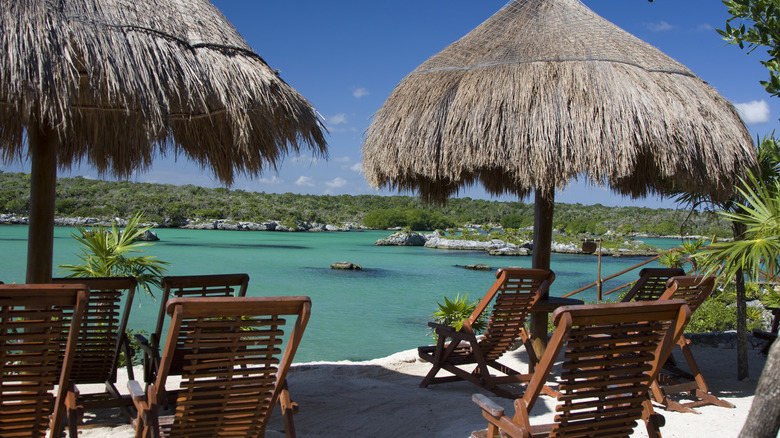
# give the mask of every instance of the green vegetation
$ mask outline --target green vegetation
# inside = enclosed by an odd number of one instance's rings
[[[726,288],[716,288],[711,296],[694,312],[688,325],[686,331],[692,333],[719,332],[731,330],[735,330],[737,326],[736,294],[734,284]],[[753,307],[748,308],[756,310],[748,313],[747,324],[748,330],[759,329],[764,329],[764,324],[762,314],[760,310]]]
[[[259,222],[277,220],[292,223],[299,221],[333,224],[355,223],[377,228],[395,227],[419,229],[444,229],[465,224],[501,224],[505,227],[521,229],[532,226],[534,206],[523,202],[504,202],[465,198],[451,198],[445,207],[430,206],[413,196],[344,195],[330,196],[260,193],[220,188],[211,189],[190,185],[180,186],[119,181],[103,181],[76,177],[57,179],[56,214],[60,217],[128,218],[133,212],[141,212],[149,221],[174,226],[188,219],[225,219],[231,221]],[[687,211],[633,207],[607,207],[600,205],[556,204],[554,228],[560,231],[597,234],[610,230],[622,233],[639,233],[669,235],[683,234],[729,236],[730,228],[727,221],[710,212],[694,212],[688,217]],[[29,174],[0,172],[0,213],[26,215],[29,207]]]
[[[778,247],[768,239],[778,237],[778,217],[765,217],[764,213],[777,208],[778,184],[780,180],[778,145],[775,138],[763,140],[759,148],[759,160],[761,167],[758,175],[753,175],[762,183],[751,193],[742,193],[749,196],[747,210],[734,212],[738,215],[731,218],[735,224],[735,235],[742,235],[753,243],[733,249],[742,251],[742,256],[730,259],[743,265],[738,267],[726,266],[726,273],[739,274],[736,278],[739,315],[738,322],[738,380],[748,377],[745,319],[747,311],[744,307],[745,289],[742,274],[744,269],[752,270],[747,275],[756,275],[754,259],[762,253],[767,255],[766,262],[769,271],[774,271],[773,266],[778,260]],[[780,22],[778,14],[780,10],[780,0],[722,0],[732,17],[727,22],[725,30],[718,30],[726,41],[744,48],[746,44],[751,52],[760,46],[766,48],[770,59],[761,62],[769,71],[770,80],[761,82],[771,96],[780,96]],[[747,420],[740,434],[745,437],[776,436],[780,427],[780,406],[775,397],[780,379],[780,343],[775,342],[757,387],[756,395]],[[711,256],[729,263],[729,258],[724,256],[729,248],[721,246]],[[773,192],[767,200],[765,189]],[[762,217],[764,224],[757,224],[756,220]],[[771,273],[768,280],[776,280]],[[732,27],[732,22],[740,23]],[[760,226],[752,228],[753,223]],[[752,200],[760,201],[753,204]]]
[[[120,231],[113,220],[110,229],[99,225],[89,230],[76,226],[78,234],[71,234],[82,246],[82,253],[79,257],[83,263],[76,265],[60,265],[61,269],[69,272],[68,277],[122,277],[131,276],[136,278],[139,286],[152,296],[151,285],[159,287],[162,275],[168,270],[164,267],[170,263],[158,260],[151,256],[131,256],[131,254],[142,252],[139,247],[151,245],[147,242],[137,242],[136,239],[150,229],[150,227],[141,227],[142,215],[136,214],[128,222],[124,230]]]
[[[444,296],[444,304],[437,302],[438,309],[431,314],[431,319],[436,323],[453,327],[456,330],[460,331],[464,323],[471,315],[479,303],[479,300],[471,301],[467,300],[468,294],[461,296],[457,294],[453,301]],[[486,329],[486,323],[484,311],[476,320],[472,326],[472,329],[475,335],[481,334]],[[437,336],[434,330],[431,332],[435,342],[437,340]]]
[[[364,216],[363,223],[366,227],[376,229],[404,228],[408,228],[415,231],[420,231],[449,228],[455,226],[452,220],[446,217],[440,212],[427,210],[419,208],[394,208],[375,210],[370,212]]]

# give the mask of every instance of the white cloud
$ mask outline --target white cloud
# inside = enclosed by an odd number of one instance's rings
[[[770,111],[768,103],[763,99],[759,101],[754,100],[746,103],[736,103],[735,106],[746,124],[759,124],[768,122],[770,117]]]
[[[262,183],[271,184],[279,184],[283,183],[283,180],[281,179],[276,175],[275,175],[270,178],[263,177],[258,180]]]
[[[300,186],[307,186],[312,187],[316,184],[313,183],[313,179],[307,176],[300,176],[296,182],[295,181],[295,185]]]
[[[336,125],[343,124],[347,123],[347,119],[346,114],[342,113],[340,113],[326,119],[329,124]]]
[[[369,95],[369,91],[365,88],[360,88],[354,89],[353,95],[354,97],[359,99],[365,96]]]
[[[362,172],[363,170],[362,166],[362,162],[358,162],[360,163],[356,163],[350,167],[351,170],[357,172]]]
[[[326,185],[331,188],[338,188],[343,187],[347,184],[347,180],[344,180],[346,179],[339,177],[335,177],[332,181],[326,182]]]
[[[674,29],[674,26],[669,23],[665,21],[660,21],[662,22],[652,23],[645,23],[645,25],[650,31],[657,32],[668,31]]]
[[[713,26],[709,24],[703,23],[704,24],[700,24],[696,27],[695,31],[700,32],[707,32],[712,31],[714,30]]]
[[[352,160],[347,156],[345,156],[343,157],[336,158],[332,161],[339,163],[348,163]]]

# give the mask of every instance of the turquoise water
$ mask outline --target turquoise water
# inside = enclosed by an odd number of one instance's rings
[[[434,250],[421,247],[374,246],[374,241],[391,234],[387,231],[303,233],[156,229],[161,240],[148,248],[146,252],[170,263],[169,275],[191,275],[213,273],[247,273],[250,277],[248,296],[306,295],[312,298],[312,316],[296,358],[296,362],[374,359],[430,343],[426,325],[429,315],[444,296],[468,293],[470,298],[480,299],[495,279],[493,272],[471,271],[458,266],[479,263],[490,265],[494,269],[504,266],[531,267],[531,257],[492,257],[483,252]],[[557,276],[550,294],[560,296],[596,280],[597,256],[552,254],[551,265]],[[27,245],[27,226],[0,226],[0,246],[3,256],[0,265],[0,281],[24,283]],[[76,229],[56,226],[54,246],[55,275],[59,264],[77,264],[80,250],[71,235]],[[130,328],[152,331],[159,303],[147,296],[141,296],[131,313]],[[602,273],[604,277],[641,262],[646,258],[621,258],[603,257]],[[330,269],[330,263],[348,261],[362,265],[363,271],[338,271]],[[633,280],[638,275],[636,270],[605,283],[605,291]],[[645,239],[647,243],[664,248],[678,245],[677,240]],[[595,287],[577,296],[587,301],[595,299]]]

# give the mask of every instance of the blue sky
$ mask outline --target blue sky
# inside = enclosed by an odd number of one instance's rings
[[[395,0],[389,3],[359,0],[310,1],[261,1],[213,0],[215,4],[233,24],[254,50],[291,85],[310,101],[324,118],[328,130],[329,160],[314,160],[308,155],[286,157],[277,173],[267,172],[256,179],[238,179],[231,188],[269,193],[346,194],[398,194],[369,187],[360,171],[362,136],[375,112],[402,78],[425,60],[470,31],[506,4],[506,0]],[[741,109],[754,137],[771,133],[776,127],[780,106],[764,90],[758,81],[766,79],[767,73],[759,61],[767,56],[762,48],[749,55],[734,45],[726,46],[715,29],[723,28],[729,15],[719,0],[595,0],[583,0],[585,4],[600,15],[656,47],[691,69]],[[221,186],[210,173],[182,158],[157,159],[151,170],[133,176],[136,181],[176,184],[192,184],[210,187]],[[674,208],[674,202],[654,198],[633,200],[615,195],[605,188],[592,187],[582,182],[572,182],[568,188],[556,195],[557,202],[612,205],[633,205]],[[513,197],[491,198],[478,187],[463,189],[459,196],[515,201]],[[30,171],[27,162],[0,165],[2,171]],[[59,174],[98,177],[93,169],[83,167]]]

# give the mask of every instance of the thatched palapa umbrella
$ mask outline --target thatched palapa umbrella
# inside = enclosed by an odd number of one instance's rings
[[[57,167],[64,168],[85,161],[100,173],[123,177],[149,167],[155,156],[175,152],[209,168],[220,181],[229,185],[237,174],[255,176],[265,169],[276,167],[285,154],[307,147],[316,155],[327,155],[322,126],[312,106],[255,54],[221,13],[206,0],[13,0],[0,5],[0,149],[5,163],[27,155],[31,158],[32,180],[27,282],[45,282],[51,278],[54,195]]]
[[[425,200],[443,202],[461,187],[480,182],[490,194],[515,194],[522,197],[534,190],[536,203],[533,267],[549,268],[554,191],[565,187],[571,180],[582,178],[632,197],[672,191],[706,192],[719,200],[729,195],[736,175],[756,162],[752,138],[732,105],[689,69],[594,13],[578,0],[514,0],[469,33],[423,63],[400,82],[376,114],[367,132],[363,148],[363,168],[370,185],[417,191]]]

